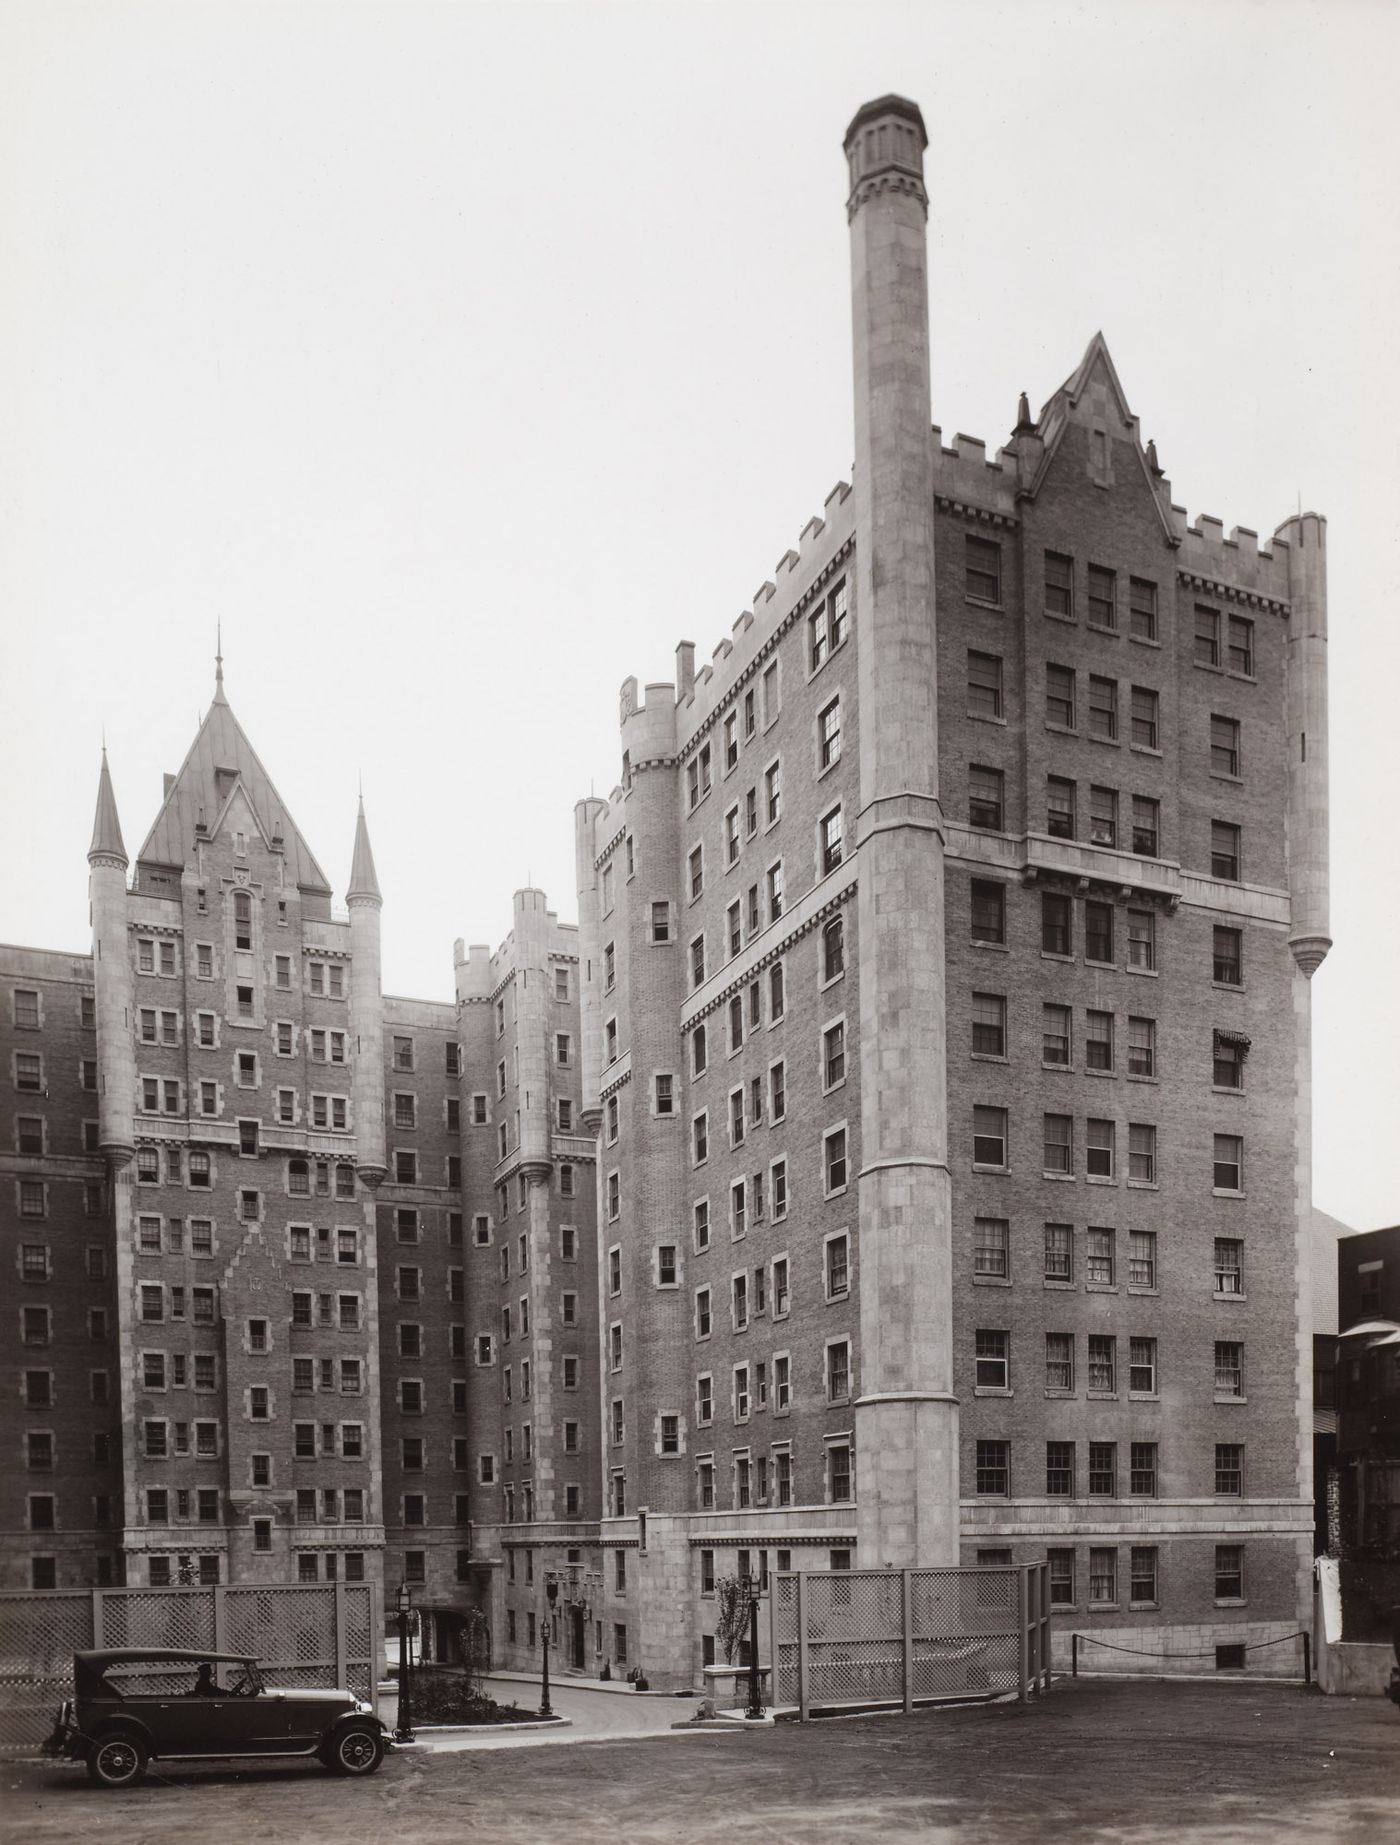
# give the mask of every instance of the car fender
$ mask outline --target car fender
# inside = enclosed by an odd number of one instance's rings
[[[157,1753],[152,1735],[147,1726],[133,1715],[126,1713],[114,1713],[110,1715],[104,1714],[89,1731],[74,1731],[75,1738],[80,1738],[86,1748],[109,1736],[116,1734],[127,1734],[140,1741],[149,1756]]]
[[[387,1726],[377,1715],[348,1711],[339,1714],[327,1727],[323,1734],[323,1744],[328,1743],[347,1725],[372,1725],[377,1728],[382,1738],[387,1740],[390,1733]]]

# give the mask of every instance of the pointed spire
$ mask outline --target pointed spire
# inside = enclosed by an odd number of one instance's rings
[[[1154,439],[1149,439],[1146,449],[1146,459],[1147,465],[1154,475],[1160,476],[1163,472],[1159,463]]]
[[[350,881],[346,900],[367,899],[381,904],[382,898],[367,829],[362,795],[359,804]]]
[[[1027,393],[1023,391],[1019,394],[1017,423],[1015,433],[1021,433],[1034,429],[1035,425],[1031,416]]]
[[[99,856],[118,858],[123,866],[129,862],[122,836],[104,742],[93,833],[88,857],[90,861]]]
[[[226,705],[227,701],[224,691],[221,628],[221,616],[216,623],[216,685],[213,703]]]

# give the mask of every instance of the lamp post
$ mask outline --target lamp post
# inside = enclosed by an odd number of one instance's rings
[[[411,1695],[411,1644],[409,1623],[412,1604],[412,1589],[406,1582],[401,1581],[397,1593],[398,1629],[400,1654],[397,1715],[394,1737],[397,1743],[413,1743],[416,1739],[412,1724]]]
[[[553,1611],[558,1595],[558,1582],[552,1575],[546,1578],[546,1591],[547,1605],[542,1625],[542,1693],[539,1715],[541,1719],[551,1719],[554,1715],[550,1701],[549,1684],[549,1660],[550,1626]]]

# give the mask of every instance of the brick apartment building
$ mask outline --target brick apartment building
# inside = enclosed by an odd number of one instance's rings
[[[501,950],[457,947],[455,1004],[380,997],[378,884],[361,812],[345,914],[219,692],[128,879],[105,765],[92,850],[94,957],[0,950],[13,1128],[0,1204],[20,1306],[0,1328],[17,1466],[0,1489],[0,1555],[10,1584],[222,1575],[408,1577],[445,1631],[471,1605],[486,1611],[498,1660],[533,1658],[547,1577],[563,1581],[553,1632],[567,1662],[686,1686],[714,1655],[715,1579],[778,1570],[1050,1558],[1054,1602],[1069,1624],[1148,1649],[1272,1640],[1304,1614],[1312,1539],[1310,987],[1327,940],[1325,521],[1299,513],[1266,544],[1205,516],[1188,526],[1097,335],[1073,374],[997,453],[931,426],[922,118],[893,97],[861,109],[849,129],[856,462],[703,669],[682,642],[673,685],[622,686],[620,787],[577,807],[578,929],[521,891]]]

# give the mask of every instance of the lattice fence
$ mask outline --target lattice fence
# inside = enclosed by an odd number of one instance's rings
[[[50,1730],[58,1705],[72,1692],[72,1653],[92,1648],[175,1648],[256,1654],[269,1684],[291,1687],[342,1686],[369,1700],[379,1675],[378,1638],[382,1627],[374,1584],[209,1586],[188,1588],[0,1593],[0,1754],[31,1752]],[[188,1671],[172,1677],[146,1670],[141,1674],[145,1690],[182,1689],[188,1684]]]
[[[1049,1687],[1049,1632],[1046,1564],[1003,1567],[782,1573],[774,1577],[770,1605],[774,1700],[802,1709],[857,1705],[904,1704],[1028,1692]]]

